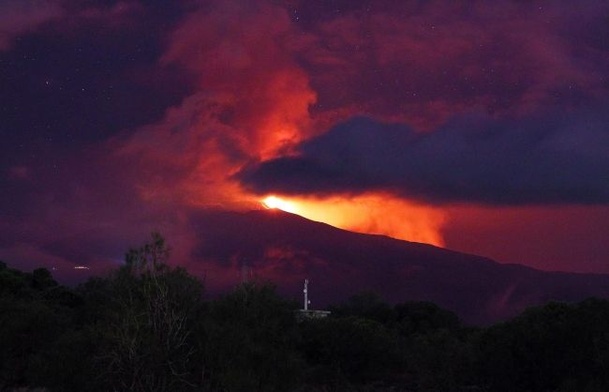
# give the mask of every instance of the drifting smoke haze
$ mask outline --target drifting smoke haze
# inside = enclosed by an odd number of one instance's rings
[[[186,264],[202,239],[192,232],[193,217],[204,209],[258,209],[268,194],[286,199],[299,215],[347,229],[439,245],[545,269],[609,272],[606,240],[609,217],[607,108],[609,59],[609,7],[601,2],[529,2],[509,1],[456,3],[403,1],[234,1],[183,1],[154,5],[138,1],[90,2],[80,5],[59,1],[0,3],[0,70],[5,122],[1,130],[11,148],[2,159],[2,210],[0,258],[29,266],[35,261],[57,266],[117,264],[128,245],[138,243],[152,228],[163,231],[173,246],[175,262]],[[556,252],[556,243],[567,244],[572,238],[580,243],[568,252]]]

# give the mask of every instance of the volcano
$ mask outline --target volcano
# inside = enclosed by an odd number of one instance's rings
[[[354,233],[278,210],[260,210],[247,212],[221,211],[208,211],[198,214],[191,222],[194,233],[202,240],[191,256],[200,263],[228,268],[243,279],[267,280],[276,284],[280,293],[297,298],[301,297],[302,283],[305,278],[310,280],[309,292],[313,307],[319,308],[342,301],[355,294],[366,291],[376,293],[390,303],[410,301],[429,301],[458,314],[466,324],[486,324],[514,316],[529,306],[544,304],[549,301],[578,301],[592,296],[609,297],[609,275],[542,271],[516,264],[502,264],[487,258],[453,251],[425,244],[394,239],[386,236]],[[206,277],[208,286],[214,286],[214,276],[212,272]]]

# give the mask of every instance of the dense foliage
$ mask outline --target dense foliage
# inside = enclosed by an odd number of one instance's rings
[[[297,305],[278,296],[270,284],[244,283],[222,298],[205,300],[201,282],[182,269],[170,267],[167,261],[170,252],[161,237],[154,233],[151,242],[128,252],[125,265],[107,278],[94,278],[74,289],[59,286],[45,268],[26,273],[0,265],[0,392],[24,388],[43,388],[50,391],[440,391],[609,391],[609,301],[592,298],[577,304],[553,303],[528,310],[515,319],[485,328],[463,327],[455,315],[430,303],[409,302],[391,306],[372,293],[361,293],[334,307],[329,318],[295,318]]]

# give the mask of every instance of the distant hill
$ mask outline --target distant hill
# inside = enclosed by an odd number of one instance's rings
[[[391,304],[415,299],[431,301],[458,314],[466,323],[485,324],[514,316],[528,306],[541,304],[551,300],[576,301],[592,296],[609,298],[609,275],[582,274],[542,271],[519,265],[497,263],[487,258],[461,253],[423,244],[399,240],[384,236],[353,233],[277,210],[262,210],[246,212],[207,211],[197,216],[192,223],[196,236],[202,239],[202,244],[193,254],[194,260],[205,260],[205,264],[222,265],[237,271],[240,267],[245,275],[252,275],[257,279],[270,280],[277,284],[280,292],[300,299],[303,279],[310,279],[310,297],[314,307],[319,308],[345,299],[360,291],[375,291]]]

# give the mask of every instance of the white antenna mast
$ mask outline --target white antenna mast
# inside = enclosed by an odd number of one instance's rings
[[[304,297],[304,309],[300,309],[297,313],[297,321],[300,322],[306,319],[314,319],[325,318],[332,312],[323,310],[310,310],[309,308],[310,302],[308,298],[308,286],[309,280],[305,278],[304,283],[304,287],[303,291]]]
[[[304,284],[304,291],[303,289],[304,297],[304,310],[306,311],[308,310],[308,306],[310,303],[310,301],[308,299],[308,283],[309,283],[308,279],[305,279]]]

